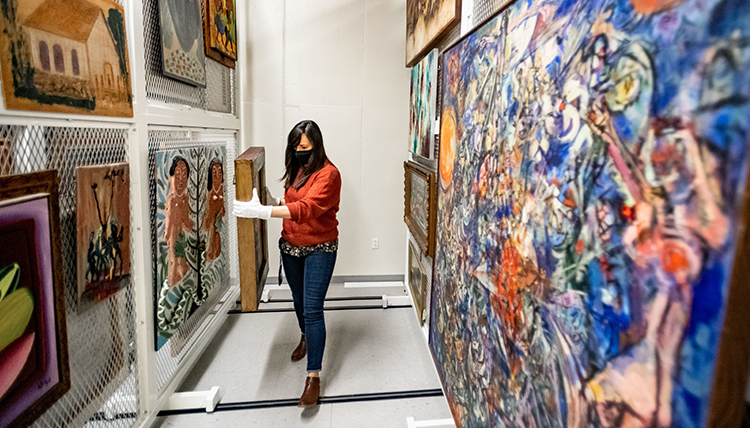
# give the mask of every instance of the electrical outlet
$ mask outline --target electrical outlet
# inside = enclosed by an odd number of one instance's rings
[[[379,249],[379,239],[377,238],[373,238],[372,241],[372,249]]]

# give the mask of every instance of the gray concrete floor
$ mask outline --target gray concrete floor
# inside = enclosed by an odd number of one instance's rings
[[[422,332],[411,307],[383,309],[326,311],[327,340],[322,373],[322,396],[327,397],[345,395],[439,389],[440,385]],[[290,362],[290,356],[300,337],[294,312],[275,312],[231,315],[181,386],[178,391],[198,391],[220,386],[224,392],[222,403],[250,402],[266,400],[297,399],[303,390],[305,374],[305,360],[295,363]],[[344,427],[406,427],[406,418],[411,416],[418,420],[451,418],[444,396],[434,397],[397,399],[327,404],[304,410],[294,407],[246,410],[218,411],[211,414],[193,414],[158,418],[153,427],[296,427],[301,426],[335,428]],[[347,290],[340,285],[332,285],[328,296],[366,296],[361,289]],[[346,305],[371,305],[379,302],[345,302]],[[286,305],[272,302],[260,308],[278,308]],[[382,290],[372,289],[369,294],[382,295]],[[274,300],[288,298],[282,294],[274,295]]]

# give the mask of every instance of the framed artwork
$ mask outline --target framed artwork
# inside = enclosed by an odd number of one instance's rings
[[[268,241],[267,222],[257,219],[237,218],[239,250],[240,281],[241,295],[241,308],[243,312],[256,311],[261,299],[269,269],[268,262]],[[265,158],[265,151],[263,147],[251,147],[243,153],[235,160],[236,196],[238,201],[251,201],[253,189],[257,190],[262,202],[266,205]]]
[[[214,60],[227,67],[234,69],[237,56],[237,25],[235,0],[205,0],[204,23],[204,34],[205,52],[206,56]]]
[[[104,300],[121,289],[124,284],[123,280],[130,276],[130,185],[129,166],[126,162],[107,165],[76,167],[76,202],[78,312],[79,313]]]
[[[409,151],[415,154],[428,159],[434,159],[434,132],[433,123],[436,116],[435,112],[437,104],[438,52],[433,49],[425,58],[412,68],[411,75],[410,114],[409,143]]]
[[[406,5],[406,67],[412,67],[420,61],[424,55],[438,44],[460,20],[461,8],[461,0],[407,0]]]
[[[160,17],[163,60],[163,73],[167,76],[195,86],[206,87],[206,76],[202,18],[200,4],[200,0],[158,0]]]
[[[5,105],[8,109],[60,113],[124,117],[133,117],[132,92],[123,6],[109,0],[46,0],[42,1],[0,0],[0,27],[0,64]]]
[[[60,249],[58,184],[55,170],[38,173],[0,177],[0,243],[0,306],[0,407],[4,410],[0,414],[0,428],[28,426],[70,389],[64,293]]]
[[[409,286],[413,302],[418,318],[420,325],[424,325],[426,317],[426,302],[427,280],[427,276],[424,272],[419,251],[415,248],[411,241],[409,241],[409,260],[408,264],[409,278]]]
[[[738,0],[720,0],[709,5],[698,2],[645,2],[637,0],[572,1],[540,0],[514,3],[446,51],[444,58],[439,166],[438,228],[431,308],[430,345],[457,426],[635,426],[686,427],[739,425],[733,418],[744,409],[748,347],[747,335],[748,207],[746,192],[750,136],[750,6]],[[478,365],[462,349],[483,357]]]
[[[224,146],[190,148],[160,151],[156,153],[156,219],[155,223],[156,239],[155,305],[156,319],[156,348],[160,349],[179,328],[208,298],[216,287],[228,281],[228,268],[225,211],[224,174],[226,155]]]
[[[405,173],[405,207],[404,220],[422,251],[427,255],[433,257],[435,249],[435,233],[437,198],[436,174],[414,162],[409,161],[404,163]]]

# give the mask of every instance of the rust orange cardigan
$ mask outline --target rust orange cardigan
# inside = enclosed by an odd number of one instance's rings
[[[312,175],[304,186],[299,189],[291,187],[285,191],[285,202],[291,214],[291,219],[283,219],[282,237],[291,244],[297,246],[306,246],[319,244],[332,241],[338,237],[338,222],[336,216],[339,208],[341,185],[340,171],[329,161],[324,167]]]

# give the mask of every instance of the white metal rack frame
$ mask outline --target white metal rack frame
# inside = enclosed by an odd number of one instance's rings
[[[235,220],[227,209],[231,282],[214,294],[181,330],[181,350],[173,355],[169,342],[158,354],[154,349],[150,185],[153,172],[148,157],[155,150],[183,145],[222,145],[226,146],[225,187],[227,204],[234,198],[233,161],[237,154],[240,121],[237,115],[238,86],[236,76],[242,73],[242,60],[233,71],[206,58],[207,88],[196,88],[162,76],[157,0],[114,0],[124,6],[134,106],[134,118],[115,118],[7,110],[0,101],[0,141],[9,144],[10,150],[0,150],[0,174],[15,174],[56,168],[60,176],[60,214],[71,377],[71,390],[34,423],[33,427],[111,427],[124,428],[149,426],[222,324],[239,293],[236,255],[237,242]],[[124,288],[111,298],[78,315],[76,305],[75,166],[129,161],[131,176],[131,276]],[[245,2],[237,2],[237,17],[244,17]],[[239,22],[240,38],[245,31]]]

